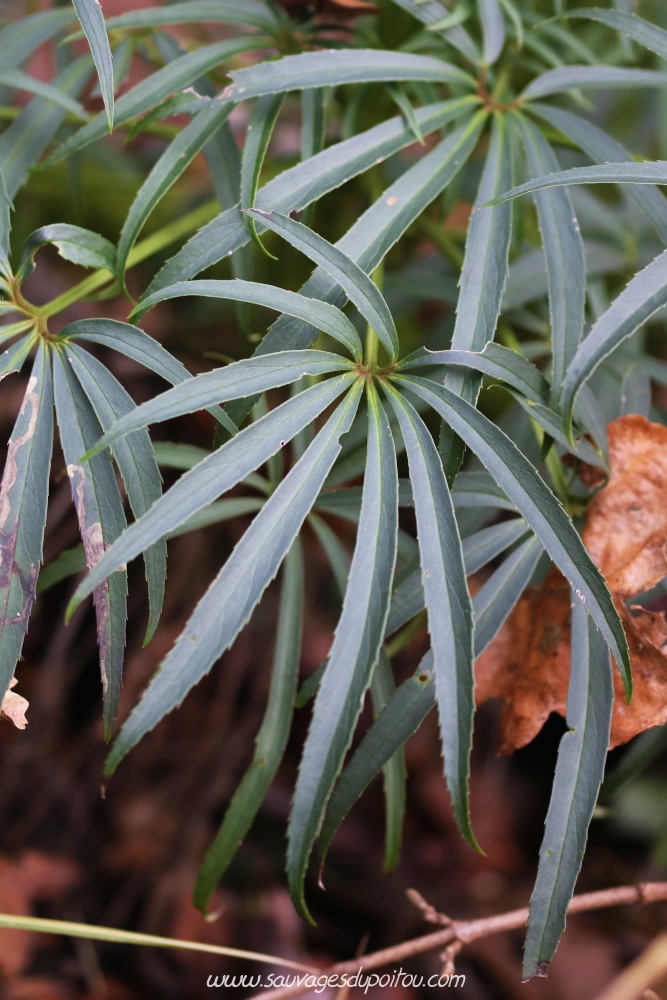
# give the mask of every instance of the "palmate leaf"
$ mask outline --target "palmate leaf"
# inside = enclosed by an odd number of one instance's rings
[[[393,51],[355,48],[351,49],[332,49],[289,56],[270,62],[265,62],[230,72],[232,84],[223,91],[222,98],[235,102],[265,95],[309,88],[368,82],[404,81],[408,80],[464,84],[474,88],[474,78],[456,66],[436,58]]]
[[[548,105],[535,104],[530,106],[530,111],[548,122],[578,144],[597,163],[607,163],[611,161],[627,162],[633,160],[630,154],[621,144],[591,123],[565,110]],[[663,240],[667,240],[667,199],[656,189],[633,185],[628,188],[628,193],[643,210]]]
[[[170,533],[238,483],[265,462],[299,431],[310,424],[350,386],[353,376],[347,375],[322,382],[289,400],[246,428],[221,448],[209,454],[176,482],[142,518],[128,528],[116,545],[109,549],[89,576],[82,582],[73,598],[73,604],[81,599],[119,566],[129,561],[166,534]]]
[[[4,177],[7,194],[12,200],[28,176],[28,170],[36,164],[58,130],[66,114],[65,109],[42,97],[36,97],[25,107],[17,118],[0,134],[0,170]],[[76,60],[64,69],[51,81],[51,85],[74,97],[80,94],[90,76],[93,64],[90,56],[86,55]],[[102,119],[105,124],[107,119],[102,114]]]
[[[256,100],[246,132],[246,139],[242,154],[240,181],[240,207],[242,211],[254,207],[261,169],[272,134],[284,100],[284,94],[269,94]],[[268,253],[258,236],[254,219],[245,212],[243,216],[249,235],[264,253]]]
[[[572,413],[578,393],[585,382],[604,359],[620,344],[648,320],[661,307],[667,303],[667,250],[634,277],[595,324],[581,345],[568,370],[561,396],[561,406],[566,430],[571,426]]]
[[[24,62],[44,43],[56,35],[75,19],[71,9],[58,8],[40,12],[20,19],[4,27],[0,32],[0,65],[6,70],[16,68]]]
[[[569,65],[557,67],[544,73],[528,85],[521,95],[524,100],[530,100],[574,89],[601,88],[664,87],[667,82],[667,74],[648,70],[603,66]]]
[[[133,514],[138,519],[162,496],[161,478],[148,432],[143,430],[117,441],[112,450],[122,477]],[[129,395],[106,367],[88,352],[70,343],[67,348],[67,357],[93,408],[103,430],[107,430],[120,416],[134,409],[135,404]],[[150,612],[145,644],[152,638],[159,620],[164,596],[167,552],[165,540],[158,540],[144,555]]]
[[[101,426],[70,364],[59,349],[52,352],[54,372],[54,392],[59,431],[88,568],[94,566],[109,545],[120,535],[125,525],[123,507],[111,462],[107,454],[99,455],[88,462],[81,462],[81,456],[100,435]],[[124,569],[100,584],[93,593],[97,622],[97,630],[103,697],[103,723],[105,740],[110,739],[116,715],[122,677],[123,656],[125,641],[127,574]]]
[[[453,428],[482,462],[524,518],[568,581],[603,635],[620,671],[628,698],[632,689],[631,669],[624,631],[603,577],[588,555],[579,536],[563,508],[526,458],[506,435],[473,407],[438,384],[427,380],[398,375],[394,377],[395,383],[427,401]]]
[[[434,653],[434,665],[446,778],[458,827],[472,846],[477,847],[470,823],[468,782],[474,708],[473,647],[473,612],[467,585],[460,540],[452,501],[438,453],[430,434],[411,404],[387,387],[388,396],[395,411],[406,447],[413,489],[421,565],[429,632]]]
[[[583,333],[586,286],[586,268],[583,241],[571,201],[566,192],[551,191],[538,193],[535,198],[539,223],[546,260],[549,283],[549,303],[552,343],[552,401],[558,402],[565,373],[577,349]],[[530,171],[534,175],[540,175],[559,166],[553,151],[538,129],[523,115],[516,115]]]
[[[545,976],[565,926],[567,907],[572,896],[584,853],[588,830],[604,773],[614,696],[609,653],[602,638],[582,605],[573,599],[571,649],[571,671],[568,691],[566,719],[568,730],[561,740],[544,837],[541,847],[538,874],[531,898],[523,968],[524,982],[534,976]]]
[[[470,222],[463,265],[460,278],[460,291],[456,311],[456,321],[452,339],[452,349],[479,352],[493,339],[500,309],[508,271],[508,257],[511,238],[511,210],[481,210],[483,206],[512,181],[511,148],[504,116],[494,115],[490,145]],[[448,481],[452,482],[463,460],[463,450],[460,439],[455,438],[448,425],[442,424],[439,447]],[[473,373],[454,370],[446,374],[445,385],[471,402],[475,402],[482,380]]]
[[[71,0],[88,42],[97,72],[101,92],[104,103],[109,132],[113,130],[114,110],[114,92],[113,63],[101,5],[98,0]]]
[[[436,701],[433,651],[429,650],[423,658],[415,674],[399,687],[362,740],[347,768],[343,772],[329,803],[318,842],[318,854],[323,863],[334,834],[354,803],[386,762],[392,759],[405,742],[419,727]],[[520,597],[534,571],[543,549],[534,536],[518,549],[495,571],[473,600],[475,616],[475,656],[480,655],[496,633]]]
[[[116,250],[112,243],[100,235],[77,226],[66,224],[53,224],[41,228],[32,233],[25,241],[16,277],[21,283],[35,270],[34,257],[39,249],[48,244],[54,244],[62,258],[85,267],[114,269]]]
[[[560,416],[544,404],[527,400],[524,396],[509,389],[510,393],[528,415],[534,421],[552,438],[564,446],[570,452],[586,463],[608,470],[603,457],[596,450],[585,437],[579,434],[576,440],[569,440],[563,429]]]
[[[382,195],[357,221],[337,244],[337,248],[357,263],[367,274],[371,273],[408,227],[447,184],[455,177],[474,149],[487,116],[485,112],[480,112],[457,129],[384,191]],[[258,348],[257,354],[293,349],[295,345],[309,345],[317,334],[312,325],[280,317],[272,326]],[[317,268],[302,288],[300,293],[339,305],[345,303],[345,294],[335,280],[322,268]],[[250,399],[230,407],[230,412],[239,422],[252,404]]]
[[[102,436],[91,450],[88,458],[98,454],[117,440],[132,431],[187,413],[191,413],[216,403],[236,399],[248,394],[259,394],[270,389],[289,384],[304,375],[317,375],[352,370],[352,363],[337,355],[322,351],[307,350],[285,352],[275,355],[265,355],[242,361],[194,377],[140,406],[117,421],[111,430]]]
[[[34,339],[32,335],[28,334],[18,340],[9,348],[0,354],[0,376],[5,377],[7,374],[20,371],[34,344]],[[4,327],[3,330],[6,331],[8,327]]]
[[[180,704],[189,690],[209,671],[215,661],[235,639],[277,571],[301,527],[340,448],[339,439],[351,426],[359,401],[361,387],[358,381],[339,405],[303,456],[273,493],[238,544],[190,618],[183,632],[161,665],[145,693],[122,728],[106,764],[105,773],[110,775],[130,749],[169,712]]]
[[[399,863],[407,796],[407,770],[403,748],[399,748],[383,765],[385,809],[385,847],[383,870],[388,873],[392,872]],[[371,692],[374,716],[378,717],[392,698],[396,689],[390,662],[385,650],[381,649],[371,682]]]
[[[38,350],[19,414],[9,441],[6,461],[0,488],[0,550],[2,571],[0,575],[0,699],[4,696],[12,679],[27,628],[42,559],[42,548],[46,516],[53,433],[53,393],[50,357],[47,349],[42,345]]]
[[[364,270],[346,254],[304,225],[286,216],[275,212],[265,213],[249,209],[247,214],[254,218],[261,219],[267,227],[276,232],[307,256],[327,273],[344,291],[348,299],[353,303],[375,332],[392,359],[396,358],[399,349],[397,332],[389,309],[380,291]]]
[[[397,152],[412,142],[414,137],[402,118],[393,118],[359,135],[335,144],[317,155],[283,172],[258,190],[255,203],[262,211],[273,210],[285,213],[302,209],[353,177]],[[250,240],[238,207],[224,212],[201,230],[158,273],[147,290],[147,296],[177,281],[191,278],[205,268],[227,256]],[[418,109],[415,113],[423,133],[427,135],[468,112],[479,104],[479,98],[467,96]]]
[[[124,287],[125,281],[125,271],[129,254],[144,224],[157,204],[214,134],[223,125],[232,109],[231,105],[212,104],[212,106],[196,115],[189,125],[178,134],[156,163],[138,193],[126,217],[119,240],[114,274]]]
[[[176,359],[155,340],[137,327],[118,321],[100,318],[95,319],[75,321],[61,331],[59,339],[65,342],[71,338],[97,343],[121,353],[151,370],[173,385],[178,385],[193,377],[183,364]],[[236,426],[219,406],[207,407],[209,413],[225,426],[232,436],[237,432]]]
[[[0,85],[41,96],[62,107],[83,121],[88,121],[88,116],[80,103],[59,89],[18,70],[1,70],[0,75]]]
[[[269,697],[262,724],[255,741],[255,751],[252,762],[233,796],[213,845],[209,849],[197,877],[193,899],[195,906],[205,913],[212,894],[250,827],[271,784],[283,755],[290,731],[300,658],[303,622],[304,582],[303,559],[300,541],[297,537],[285,560]]]
[[[364,492],[357,539],[342,611],[314,707],[311,724],[301,760],[288,830],[287,870],[290,893],[297,911],[306,919],[310,919],[304,896],[304,881],[309,857],[333,786],[351,742],[363,699],[379,656],[389,606],[396,551],[398,520],[398,484],[395,454],[389,424],[372,382],[368,382],[369,433]]]
[[[178,297],[196,295],[254,303],[312,323],[319,329],[335,338],[358,360],[363,352],[360,339],[355,327],[342,311],[329,304],[294,293],[276,286],[240,280],[194,280],[170,286],[146,298],[131,313],[130,318],[139,318],[159,302]]]
[[[143,80],[115,102],[114,123],[117,127],[148,110],[170,95],[191,85],[204,74],[242,52],[268,43],[266,39],[254,36],[227,40],[199,48],[177,58]],[[104,136],[107,130],[106,114],[102,112],[66,140],[41,165],[50,166]]]

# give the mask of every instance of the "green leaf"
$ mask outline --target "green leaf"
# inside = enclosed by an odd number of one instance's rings
[[[302,120],[300,142],[302,162],[320,153],[323,149],[326,135],[326,124],[327,88],[311,88],[303,91],[301,97]]]
[[[337,143],[306,161],[284,171],[257,191],[256,207],[265,210],[274,209],[284,213],[301,210],[355,176],[397,152],[415,140],[403,118],[395,117],[359,135]],[[249,236],[238,208],[234,207],[224,212],[202,229],[162,268],[147,290],[148,295],[179,280],[190,278],[248,242]],[[430,134],[479,104],[479,99],[472,95],[450,101],[440,102],[414,111],[424,136]]]
[[[540,371],[530,362],[512,350],[489,342],[481,353],[463,350],[430,351],[424,348],[419,349],[397,365],[397,371],[404,371],[412,368],[436,365],[451,365],[470,368],[507,383],[530,400],[536,402],[547,402],[549,395],[549,384]]]
[[[407,771],[404,752],[401,747],[383,764],[385,808],[385,849],[383,869],[386,873],[392,872],[399,862],[407,795]],[[371,688],[374,716],[378,717],[394,695],[396,689],[390,663],[385,651],[381,649],[378,661],[372,677]]]
[[[62,107],[84,121],[88,121],[88,116],[79,102],[55,87],[18,70],[2,70],[0,74],[0,86],[5,86],[40,96]]]
[[[620,184],[650,184],[667,185],[667,161],[648,162],[640,163],[631,162],[623,163],[609,163],[592,166],[573,168],[565,171],[553,172],[546,176],[542,176],[514,188],[495,201],[499,202],[504,201],[532,192],[546,188],[567,186],[577,184],[615,183]]]
[[[284,94],[269,94],[256,100],[246,131],[246,137],[241,164],[240,187],[240,207],[242,211],[254,207],[262,165],[284,98]],[[258,236],[253,218],[244,212],[243,218],[250,236],[263,252],[268,253]]]
[[[326,555],[336,583],[341,599],[344,598],[350,569],[350,558],[344,546],[335,533],[324,520],[312,512],[308,517],[308,523],[316,535]]]
[[[263,720],[255,742],[255,751],[252,762],[235,792],[214,842],[208,851],[197,877],[193,900],[196,907],[205,913],[214,890],[251,826],[272,781],[282,758],[290,731],[300,659],[303,623],[304,583],[303,559],[300,540],[296,538],[285,560],[269,697]]]
[[[139,134],[145,131],[152,124],[165,118],[180,114],[194,114],[211,106],[212,98],[198,94],[192,86],[162,102],[142,117],[137,120],[128,133],[126,143],[128,143]]]
[[[113,453],[122,477],[133,514],[138,520],[162,496],[161,477],[148,432],[143,430],[120,440],[114,444]],[[94,357],[74,344],[67,347],[67,358],[94,410],[103,430],[108,429],[117,419],[135,408],[133,400],[107,368]],[[165,540],[158,540],[144,555],[150,612],[145,644],[152,638],[160,618],[165,588],[167,552]]]
[[[6,279],[10,279],[12,275],[11,265],[9,261],[10,245],[11,221],[11,215],[12,203],[8,196],[2,172],[0,170],[0,276]]]
[[[424,2],[420,0],[393,0],[396,4],[410,13],[422,23],[428,26],[432,25],[448,16],[448,10],[436,0],[428,0]],[[438,29],[443,37],[454,47],[474,63],[480,62],[480,56],[475,43],[466,30],[460,24],[453,27],[445,29]]]
[[[64,224],[53,224],[41,228],[32,233],[25,241],[17,274],[17,280],[22,283],[35,269],[34,256],[40,248],[48,244],[54,244],[62,258],[85,267],[98,269],[103,268],[113,271],[116,254],[115,246],[108,240],[98,234],[74,225]]]
[[[188,23],[229,23],[249,25],[265,30],[276,25],[276,19],[269,7],[255,0],[191,0],[191,2],[183,2],[129,11],[123,14],[107,19],[107,30],[115,30],[129,28],[149,28],[161,26]]]
[[[344,291],[378,336],[391,358],[395,360],[399,349],[397,332],[389,309],[380,291],[365,271],[351,258],[307,227],[286,216],[275,212],[265,213],[255,210],[248,210],[247,214],[254,218],[261,219],[267,227],[276,232],[307,256],[327,273]]]
[[[394,244],[421,213],[456,175],[466,162],[476,145],[487,116],[486,112],[480,112],[458,128],[394,182],[357,221],[335,246],[370,275]],[[312,326],[281,317],[271,327],[257,350],[262,353],[290,349],[296,344],[309,345],[317,334]],[[301,290],[303,294],[341,306],[345,301],[345,292],[324,268],[317,268]]]
[[[195,280],[176,283],[146,298],[131,313],[130,318],[140,318],[158,302],[182,296],[204,296],[246,302],[251,302],[312,323],[342,344],[357,361],[363,352],[359,335],[350,320],[337,308],[327,303],[303,296],[276,286],[240,280]]]
[[[81,463],[81,455],[99,436],[101,427],[69,363],[59,350],[52,351],[54,370],[54,392],[59,431],[88,568],[92,568],[110,544],[120,535],[125,525],[122,502],[109,456],[103,453],[89,462]],[[97,622],[97,633],[104,704],[103,719],[105,740],[110,739],[116,715],[122,677],[123,654],[125,641],[127,574],[124,569],[100,584],[93,593]]]
[[[110,430],[100,438],[88,457],[98,454],[117,440],[130,432],[173,417],[205,408],[216,402],[224,402],[289,384],[306,374],[312,375],[351,370],[352,364],[337,355],[321,351],[308,350],[285,352],[275,355],[265,355],[242,361],[197,376],[148,401],[116,422]]]
[[[370,782],[393,758],[406,741],[418,728],[435,701],[434,682],[433,653],[430,649],[423,658],[415,674],[399,686],[364,737],[347,767],[343,772],[329,803],[318,841],[317,851],[321,862],[325,860],[333,836],[354,803],[361,795]]]
[[[614,766],[609,773],[605,775],[600,791],[599,800],[604,803],[609,802],[615,795],[637,779],[656,758],[662,754],[667,744],[667,726],[663,725],[649,729],[639,734],[632,742],[619,763]]]
[[[412,405],[388,387],[388,396],[397,416],[406,448],[414,497],[423,585],[428,616],[428,627],[434,654],[434,664],[446,780],[459,830],[473,847],[478,847],[470,823],[469,796],[469,761],[471,749],[474,706],[473,649],[473,611],[467,586],[462,550],[451,497],[437,450],[430,434]]]
[[[265,501],[259,497],[239,497],[213,502],[190,517],[178,527],[170,531],[166,537],[173,538],[183,534],[242,516],[255,513],[261,509]]]
[[[40,345],[20,410],[9,441],[6,460],[0,488],[0,551],[2,571],[0,578],[0,698],[8,690],[27,630],[41,563],[44,531],[46,517],[53,432],[53,395],[49,352]]]
[[[56,35],[68,24],[74,20],[74,14],[71,8],[55,8],[21,18],[9,24],[0,31],[0,63],[5,71],[19,66],[24,62],[44,43]]]
[[[451,347],[456,350],[481,351],[493,340],[508,272],[508,257],[511,238],[511,210],[481,209],[485,204],[511,183],[512,174],[511,149],[504,115],[494,115],[489,149],[470,221],[460,281],[460,292],[456,309],[456,320]],[[444,423],[441,429],[439,447],[448,481],[452,482],[463,460],[463,447]],[[445,385],[471,402],[476,402],[482,379],[470,373],[454,370],[446,374]]]
[[[522,538],[529,529],[522,518],[515,518],[481,530],[462,540],[462,551],[466,576],[476,572]],[[396,589],[392,598],[385,636],[386,638],[410,620],[425,607],[421,570],[417,570],[405,579]]]
[[[618,10],[605,10],[597,7],[579,9],[566,12],[568,18],[580,17],[595,20],[623,33],[636,41],[647,49],[660,55],[663,59],[667,59],[667,32],[655,24],[638,17],[634,14]]]
[[[624,631],[603,577],[588,555],[579,535],[559,502],[514,443],[475,408],[436,383],[412,377],[396,376],[395,381],[429,403],[453,428],[478,457],[533,530],[548,553],[566,578],[602,633],[619,668],[628,697],[632,688],[630,661]]]
[[[530,111],[548,122],[579,145],[596,163],[607,163],[611,161],[626,162],[633,159],[624,146],[591,123],[565,110],[548,105],[535,104],[530,107]],[[667,240],[667,199],[656,189],[633,186],[628,187],[628,193],[643,210],[663,240]]]
[[[415,116],[413,107],[403,87],[399,84],[388,84],[386,89],[393,101],[401,111],[405,118],[406,122],[412,130],[414,137],[420,144],[424,145],[424,139]]]
[[[563,387],[561,398],[561,408],[566,429],[570,426],[574,404],[580,389],[602,361],[620,344],[648,320],[659,308],[667,303],[667,250],[634,277],[595,324],[581,345],[570,365]]]
[[[216,103],[209,108],[197,114],[187,127],[182,130],[170,144],[156,163],[137,194],[125,220],[119,241],[114,273],[123,286],[125,282],[125,270],[130,252],[144,224],[155,207],[203,147],[228,118],[233,106]]]
[[[0,379],[11,373],[18,373],[21,369],[31,350],[34,345],[34,339],[32,335],[28,334],[17,341],[0,355]]]
[[[535,197],[539,223],[546,260],[549,283],[549,304],[552,340],[552,400],[557,403],[568,367],[577,350],[583,331],[586,288],[586,267],[583,244],[579,227],[569,195],[564,191],[541,192]],[[538,129],[525,116],[517,116],[530,171],[534,175],[541,175],[559,166],[553,151]]]
[[[8,196],[13,199],[28,177],[28,170],[36,164],[58,130],[66,114],[65,109],[42,97],[36,97],[24,108],[16,119],[0,134],[0,170],[3,175]],[[83,89],[91,73],[92,63],[90,56],[84,55],[63,69],[50,84],[69,96],[76,97]],[[100,118],[104,124],[107,120],[103,114]],[[102,135],[106,131],[103,124]]]
[[[118,566],[128,562],[165,535],[171,533],[242,480],[274,454],[303,427],[308,425],[335,400],[350,384],[351,376],[341,376],[316,385],[271,411],[263,418],[251,424],[219,449],[209,454],[174,484],[142,518],[128,528],[117,544],[108,550],[88,578],[82,582],[72,600],[73,607]]]
[[[561,419],[558,414],[542,403],[532,403],[519,394],[509,390],[513,397],[530,417],[545,431],[547,435],[560,443],[570,452],[586,463],[608,470],[604,459],[583,435],[579,432],[576,439],[569,440],[563,429]]]
[[[484,54],[484,62],[487,66],[491,66],[497,60],[503,49],[505,38],[505,30],[502,12],[498,0],[476,0],[482,29]]]
[[[83,571],[86,567],[84,547],[80,544],[73,548],[65,550],[42,569],[37,582],[36,593],[38,597],[59,582]]]
[[[355,48],[351,49],[332,49],[293,55],[231,71],[232,84],[223,91],[224,99],[237,102],[259,96],[309,88],[378,81],[409,80],[464,84],[474,87],[476,82],[470,75],[441,59],[388,50]]]
[[[143,80],[115,102],[114,121],[116,127],[145,112],[172,94],[189,86],[206,73],[242,52],[256,47],[266,41],[255,36],[227,40],[199,48],[175,59]],[[103,111],[59,146],[54,153],[43,162],[42,166],[50,166],[104,136],[107,130],[106,116]]]
[[[97,72],[100,88],[104,103],[109,132],[113,130],[114,116],[114,94],[113,63],[101,5],[98,0],[72,0],[77,15],[89,44]]]
[[[110,775],[130,749],[169,712],[179,705],[187,693],[210,669],[213,664],[232,643],[250,616],[266,587],[273,578],[302,525],[340,448],[339,437],[349,429],[357,409],[361,388],[358,382],[339,405],[304,455],[273,493],[235,548],[219,574],[195,609],[183,632],[161,665],[142,698],[124,725],[107,761],[105,773]]]
[[[465,472],[459,473],[452,489],[452,497],[455,508],[478,507],[485,507],[509,510],[516,513],[516,508],[496,482],[494,478],[484,471],[477,472]]]
[[[395,453],[388,421],[373,384],[368,382],[368,444],[364,492],[358,534],[342,611],[314,707],[312,720],[300,764],[288,830],[287,872],[290,893],[297,911],[306,919],[310,919],[304,896],[304,883],[307,865],[333,786],[351,742],[364,697],[377,662],[387,619],[396,554],[396,540],[398,524],[398,484]]]
[[[523,92],[521,96],[524,100],[532,100],[549,95],[579,88],[618,88],[625,89],[635,87],[664,87],[667,82],[667,73],[638,69],[633,69],[605,66],[568,65],[554,68],[537,77]]]
[[[473,606],[475,614],[475,657],[479,656],[494,638],[531,579],[543,552],[540,540],[533,534],[515,550],[494,572],[478,592],[473,600]]]
[[[113,320],[100,318],[87,320],[75,321],[62,330],[59,339],[66,341],[71,338],[97,343],[121,353],[151,370],[173,385],[178,385],[193,377],[183,364],[176,359],[154,339],[138,328],[129,324]],[[219,406],[212,406],[207,410],[234,435],[237,429],[225,412]]]
[[[154,453],[159,466],[172,468],[180,470],[189,470],[212,453],[206,449],[184,443],[178,443],[166,441],[153,442]]]
[[[541,846],[538,873],[531,900],[524,954],[523,982],[535,976],[545,976],[565,926],[567,907],[572,896],[584,853],[588,831],[604,772],[614,696],[609,654],[604,641],[584,607],[573,598],[570,678],[568,690],[566,721],[568,729],[561,741],[543,841]]]

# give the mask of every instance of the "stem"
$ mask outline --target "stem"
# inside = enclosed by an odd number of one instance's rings
[[[12,915],[8,914],[0,914],[0,927],[95,940],[137,945],[174,948],[223,955],[277,965],[309,972],[314,972],[313,968],[297,962],[274,956],[227,947],[128,931],[83,923]]]
[[[365,365],[369,370],[373,370],[377,367],[378,341],[377,334],[368,323],[366,332],[365,353]],[[380,291],[382,290],[384,271],[384,263],[382,260],[372,273],[371,278]]]
[[[375,969],[391,963],[398,963],[408,958],[437,948],[441,948],[455,941],[464,944],[493,934],[524,927],[528,918],[528,907],[493,916],[470,921],[451,921],[447,927],[424,936],[345,962],[338,963],[327,968],[318,970],[318,978],[353,974],[362,968],[366,970]],[[585,912],[608,907],[623,905],[646,904],[667,899],[667,882],[659,882],[620,887],[573,896],[568,907],[568,914]],[[266,991],[255,995],[251,1000],[284,1000],[312,990],[313,986],[310,977],[305,977],[305,982],[298,985]],[[444,923],[447,918],[441,918],[438,922]]]
[[[167,246],[181,237],[199,228],[214,217],[219,210],[219,203],[213,199],[174,222],[160,229],[135,245],[128,258],[127,267],[132,267]],[[66,292],[41,307],[33,307],[33,313],[46,319],[60,312],[72,304],[88,296],[116,278],[108,269],[100,269]]]

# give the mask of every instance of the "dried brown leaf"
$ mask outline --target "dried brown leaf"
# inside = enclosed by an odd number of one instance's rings
[[[628,596],[650,589],[667,575],[667,555],[665,549],[667,532],[667,428],[649,421],[641,415],[627,415],[612,422],[608,427],[610,475],[607,485],[594,496],[589,504],[583,540],[592,558],[605,577],[611,592]]]
[[[16,678],[13,678],[9,685],[10,689],[5,695],[0,708],[0,717],[12,722],[16,728],[23,730],[27,727],[28,721],[25,714],[29,706],[29,701],[11,690],[18,683]]]

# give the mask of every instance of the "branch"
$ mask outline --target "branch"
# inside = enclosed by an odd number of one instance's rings
[[[361,969],[369,970],[400,962],[415,955],[456,943],[460,947],[477,939],[501,932],[520,928],[526,924],[528,917],[528,907],[493,916],[474,920],[459,921],[452,920],[442,930],[357,958],[322,969],[315,974],[317,979],[344,974],[353,974]],[[568,914],[584,912],[620,905],[643,904],[667,900],[667,881],[620,887],[573,896],[568,907]],[[312,976],[301,977],[298,985],[280,988],[258,994],[250,1000],[284,1000],[310,991],[313,987]],[[443,923],[449,919],[435,912],[427,913],[428,904],[417,903],[425,917],[435,922]],[[416,894],[411,893],[410,898],[416,903]]]

